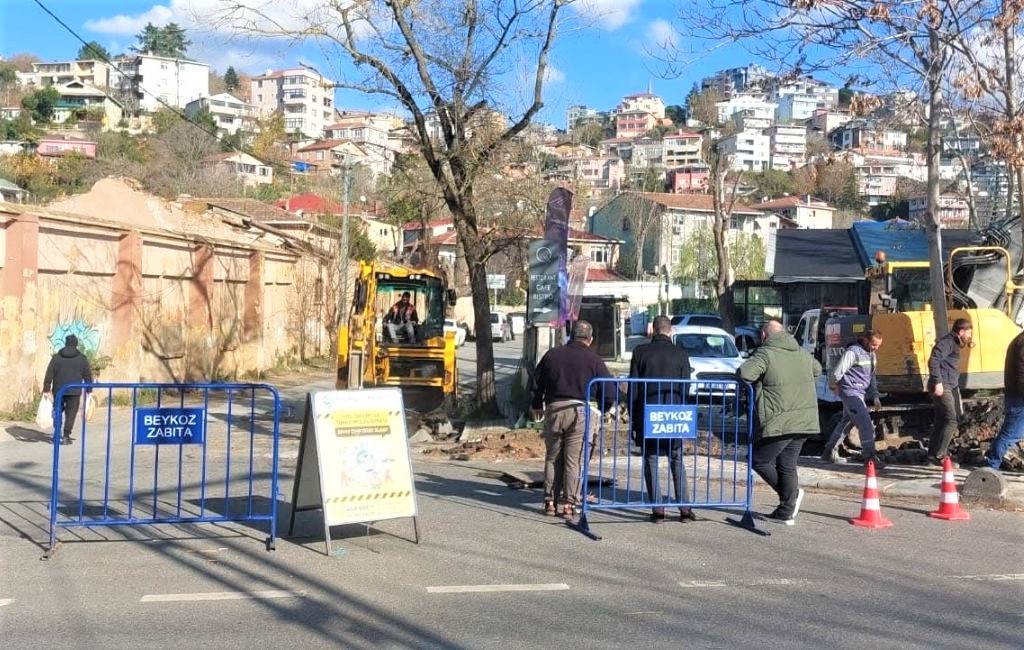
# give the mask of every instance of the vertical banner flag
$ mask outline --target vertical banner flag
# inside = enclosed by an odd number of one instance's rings
[[[564,188],[557,188],[549,195],[544,234],[544,239],[557,245],[559,265],[558,272],[559,303],[557,320],[563,324],[569,317],[567,258],[567,245],[569,226],[569,220],[573,196],[572,192]]]

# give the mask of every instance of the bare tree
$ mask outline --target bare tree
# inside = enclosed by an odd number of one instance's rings
[[[735,282],[735,275],[730,254],[730,234],[732,215],[737,199],[737,192],[742,176],[742,172],[735,173],[731,180],[727,178],[731,159],[720,151],[719,140],[711,142],[709,150],[710,172],[709,183],[712,196],[713,214],[712,229],[717,265],[717,274],[715,290],[720,315],[725,329],[732,331],[734,324],[733,294],[732,289]],[[732,184],[727,187],[730,180]]]
[[[297,42],[314,38],[352,63],[363,78],[344,80],[338,86],[397,101],[412,117],[411,131],[452,216],[468,266],[475,317],[477,358],[478,402],[482,408],[495,409],[494,357],[489,330],[489,305],[484,262],[489,252],[478,212],[476,185],[480,174],[492,167],[495,152],[526,128],[543,105],[543,90],[549,55],[559,24],[560,13],[571,0],[477,0],[414,2],[399,0],[328,1],[289,20],[279,19],[279,8],[237,0],[220,0],[213,11],[212,22],[230,26],[249,37],[282,37]],[[497,118],[493,101],[499,85],[517,69],[527,69],[531,90],[524,106],[510,122]]]
[[[937,217],[940,189],[939,166],[943,83],[949,76],[954,44],[959,37],[976,33],[989,0],[709,0],[684,6],[682,19],[696,36],[720,43],[744,39],[756,53],[788,69],[790,74],[802,74],[867,60],[900,70],[899,78],[922,88],[925,97],[928,135],[926,154],[928,166],[926,222],[935,323],[938,331],[947,330],[946,304],[938,297],[945,296],[940,224]]]

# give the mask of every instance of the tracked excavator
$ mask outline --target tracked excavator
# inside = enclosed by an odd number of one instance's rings
[[[870,292],[868,313],[849,314],[849,310],[824,310],[818,321],[822,330],[815,352],[824,368],[831,370],[857,335],[869,329],[880,332],[885,339],[877,355],[876,373],[883,406],[872,414],[880,440],[879,447],[896,462],[923,462],[933,418],[932,407],[927,393],[928,361],[935,340],[949,329],[935,329],[928,261],[881,261],[865,270]],[[944,269],[946,295],[937,298],[946,301],[949,321],[964,317],[972,322],[974,333],[973,345],[961,351],[961,380],[957,395],[960,418],[959,432],[950,445],[950,454],[962,461],[976,460],[997,433],[1002,420],[1003,373],[1005,354],[1012,339],[1021,332],[1024,298],[1022,267],[1024,256],[1019,218],[990,224],[971,245],[950,249]],[[828,435],[841,419],[841,406],[824,398],[827,388],[819,385],[823,435]],[[859,447],[859,432],[851,426],[845,439],[849,446]],[[1011,453],[1011,465],[1021,467],[1024,454],[1020,446]]]

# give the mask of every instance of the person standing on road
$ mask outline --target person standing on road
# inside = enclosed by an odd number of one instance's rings
[[[585,431],[587,402],[587,385],[594,378],[611,378],[605,363],[590,347],[593,340],[593,329],[588,321],[576,321],[571,342],[547,351],[536,368],[533,378],[531,409],[534,419],[544,418],[543,435],[546,447],[544,487],[544,513],[550,515],[557,514],[557,502],[564,488],[564,500],[560,514],[567,519],[572,519],[578,510],[582,489],[580,472]],[[616,396],[614,391],[603,391],[604,408],[606,412],[613,404]]]
[[[78,383],[92,384],[93,380],[91,369],[88,360],[78,349],[78,338],[74,335],[68,335],[65,339],[65,347],[52,356],[45,373],[43,385],[43,394],[52,398],[52,393],[59,393],[60,389],[69,384]],[[55,411],[63,413],[63,434],[59,443],[64,445],[71,444],[75,421],[81,402],[82,388],[72,388],[65,392],[60,404],[55,404]],[[55,428],[54,439],[60,433]],[[90,393],[92,389],[86,389],[86,394]]]
[[[839,456],[838,449],[848,427],[852,424],[859,430],[863,462],[873,461],[877,469],[884,469],[885,463],[875,456],[875,429],[868,410],[867,401],[872,401],[875,408],[880,407],[876,376],[876,351],[880,348],[883,338],[879,332],[869,330],[858,337],[856,342],[848,347],[831,373],[832,389],[841,400],[843,407],[842,416],[827,442],[822,458],[833,463],[845,463],[845,459]]]
[[[950,331],[936,341],[929,358],[928,365],[929,372],[928,389],[932,396],[934,408],[934,422],[928,452],[927,463],[934,466],[941,466],[948,451],[948,447],[958,429],[957,401],[956,394],[959,388],[960,369],[960,350],[965,347],[972,347],[973,329],[971,322],[963,317],[955,320]]]
[[[673,497],[677,503],[684,503],[689,501],[683,457],[682,439],[658,439],[647,441],[644,436],[644,405],[649,404],[685,404],[686,384],[661,382],[657,380],[688,380],[692,371],[688,356],[684,349],[673,344],[671,337],[672,327],[670,317],[658,315],[653,322],[654,335],[649,343],[639,345],[632,353],[629,378],[649,380],[639,384],[633,384],[630,408],[633,441],[642,451],[644,460],[643,469],[648,498],[654,502],[661,501],[662,495],[659,485],[659,457],[668,456],[673,489]],[[651,517],[652,522],[661,523],[667,519],[664,507],[653,507]],[[697,519],[691,509],[683,506],[680,510],[680,521],[685,522]]]
[[[997,470],[1001,467],[1002,461],[1012,446],[1024,438],[1024,332],[1020,332],[1013,340],[1007,350],[1004,367],[1004,418],[1000,431],[985,454],[985,461],[990,468]]]
[[[741,380],[754,383],[757,425],[752,462],[754,470],[779,495],[780,505],[766,517],[793,526],[805,493],[799,487],[798,460],[805,438],[820,434],[815,378],[821,374],[821,365],[803,349],[778,320],[769,320],[763,325],[761,333],[763,344],[742,364],[737,373]]]

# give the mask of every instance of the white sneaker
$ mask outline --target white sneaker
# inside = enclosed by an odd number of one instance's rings
[[[794,525],[794,520],[800,509],[805,493],[804,489],[800,488],[798,491],[796,499],[794,505],[793,511],[789,519],[786,523],[789,525]]]

